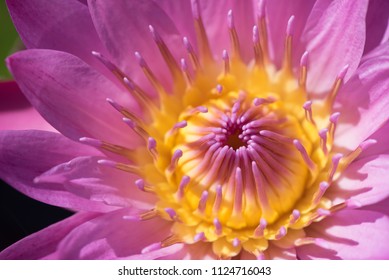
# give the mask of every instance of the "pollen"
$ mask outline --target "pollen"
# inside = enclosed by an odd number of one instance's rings
[[[216,255],[223,259],[235,257],[244,250],[262,259],[271,242],[281,242],[286,247],[299,246],[314,243],[324,246],[322,241],[305,235],[305,227],[353,203],[347,202],[336,204],[325,196],[332,183],[347,166],[369,143],[346,155],[334,153],[333,146],[338,114],[332,111],[332,104],[339,89],[342,85],[346,67],[335,77],[332,90],[325,99],[312,101],[306,87],[308,68],[308,51],[302,55],[299,67],[292,67],[292,51],[294,16],[290,18],[285,28],[284,61],[279,69],[272,62],[268,52],[265,14],[261,12],[257,24],[253,28],[252,53],[253,60],[247,64],[241,57],[239,34],[234,26],[233,10],[226,15],[226,27],[230,35],[231,51],[224,50],[219,56],[212,54],[197,2],[193,0],[194,22],[199,49],[197,53],[188,39],[182,38],[188,55],[178,63],[158,32],[158,27],[149,26],[151,34],[174,80],[174,87],[169,91],[161,84],[139,52],[134,53],[140,67],[159,95],[159,100],[153,100],[127,76],[99,54],[95,54],[118,78],[148,114],[147,120],[141,119],[111,99],[107,101],[123,115],[123,121],[144,140],[144,147],[134,151],[98,140],[83,138],[83,142],[120,155],[129,160],[131,164],[103,160],[98,163],[139,175],[135,185],[141,190],[149,193],[158,199],[155,207],[144,212],[139,218],[145,220],[159,217],[172,222],[171,235],[160,241],[162,247],[182,242],[188,244],[200,242],[209,243]]]

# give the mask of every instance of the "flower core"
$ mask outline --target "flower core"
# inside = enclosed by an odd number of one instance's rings
[[[244,250],[262,259],[271,242],[277,242],[279,246],[287,248],[313,243],[321,244],[320,240],[305,236],[303,228],[342,208],[349,206],[351,202],[337,204],[326,198],[325,193],[336,176],[361,152],[361,147],[345,156],[331,152],[338,114],[331,112],[333,100],[342,83],[347,67],[334,79],[334,86],[326,99],[313,104],[305,85],[307,77],[307,53],[303,54],[299,68],[293,70],[291,60],[294,16],[289,21],[286,29],[284,62],[280,70],[273,64],[268,53],[265,16],[259,17],[258,24],[253,29],[253,48],[254,60],[247,63],[241,58],[238,35],[233,22],[233,14],[229,11],[228,22],[232,48],[231,57],[227,51],[223,52],[221,60],[213,59],[201,16],[195,13],[195,24],[199,49],[196,53],[187,38],[183,38],[191,63],[189,67],[183,58],[179,66],[169,49],[154,28],[150,26],[152,35],[173,76],[174,86],[172,90],[167,90],[162,86],[140,54],[136,53],[140,66],[159,94],[159,102],[154,102],[129,78],[98,54],[96,54],[120,79],[138,101],[149,113],[149,120],[142,120],[111,100],[108,101],[125,116],[124,121],[147,142],[145,147],[126,153],[121,147],[104,144],[103,148],[127,156],[133,164],[116,163],[105,161],[100,162],[140,176],[136,183],[139,188],[159,198],[154,208],[143,213],[140,219],[150,219],[158,216],[172,222],[172,235],[161,241],[161,247],[180,242],[190,244],[198,242],[208,242],[212,244],[213,252],[222,259],[236,256]]]

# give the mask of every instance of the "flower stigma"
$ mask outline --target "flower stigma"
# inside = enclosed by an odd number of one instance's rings
[[[123,121],[144,140],[145,145],[135,151],[105,142],[95,143],[94,139],[80,138],[82,142],[121,155],[126,163],[100,159],[99,164],[136,174],[140,177],[134,184],[141,190],[158,198],[155,207],[140,214],[141,221],[160,217],[172,222],[171,235],[166,237],[156,248],[169,246],[176,243],[192,244],[199,242],[209,243],[214,253],[221,258],[234,258],[245,250],[258,258],[265,258],[267,248],[274,242],[284,249],[313,243],[325,247],[325,241],[306,236],[303,228],[347,207],[353,207],[353,201],[335,202],[326,197],[326,192],[339,175],[373,140],[368,140],[355,150],[343,155],[333,151],[334,137],[339,113],[331,111],[337,93],[342,85],[347,66],[334,79],[333,87],[324,99],[312,102],[310,93],[306,89],[308,66],[308,52],[303,53],[298,69],[292,67],[293,15],[285,27],[284,60],[279,70],[271,60],[268,50],[266,15],[262,10],[253,29],[252,46],[253,60],[247,63],[242,58],[238,33],[235,27],[233,11],[228,11],[226,27],[230,35],[231,51],[224,50],[220,59],[214,58],[201,16],[197,1],[193,1],[194,24],[197,37],[198,51],[187,38],[182,38],[189,58],[182,58],[178,63],[158,32],[158,27],[150,26],[150,32],[173,78],[173,88],[168,90],[156,77],[139,51],[134,54],[145,75],[158,93],[158,100],[153,99],[131,79],[99,53],[94,52],[95,56],[111,70],[148,114],[147,118],[140,118],[113,100],[106,100],[123,115]]]

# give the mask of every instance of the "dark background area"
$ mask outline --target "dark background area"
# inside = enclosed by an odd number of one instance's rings
[[[41,203],[26,196],[20,193],[4,182],[0,180],[0,251],[24,237],[42,229],[71,215],[72,213],[64,209]]]

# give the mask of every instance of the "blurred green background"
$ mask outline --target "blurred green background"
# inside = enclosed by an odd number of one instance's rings
[[[11,76],[7,69],[5,65],[4,59],[9,55],[14,52],[23,48],[22,43],[15,29],[11,20],[4,0],[0,0],[0,80],[4,80],[11,79]]]

